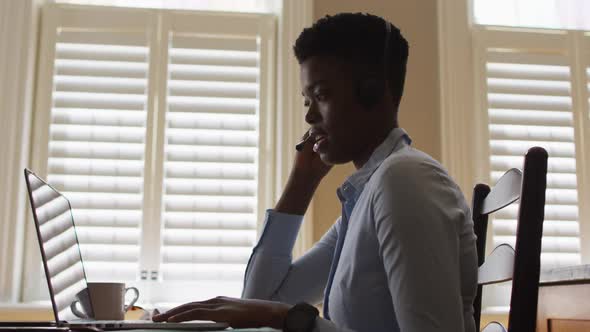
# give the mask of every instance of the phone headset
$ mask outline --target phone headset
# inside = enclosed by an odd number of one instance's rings
[[[389,54],[391,31],[391,24],[385,20],[385,39],[384,44],[383,67],[382,75],[372,75],[359,79],[357,90],[357,96],[360,104],[367,109],[372,109],[382,98],[385,92],[385,88],[389,73]]]

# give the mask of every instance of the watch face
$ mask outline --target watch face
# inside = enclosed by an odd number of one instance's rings
[[[284,330],[286,332],[311,332],[315,324],[315,321],[319,313],[316,308],[306,303],[300,303],[291,308],[287,314],[285,319]]]
[[[290,332],[307,332],[308,329],[311,323],[309,318],[315,320],[315,316],[311,316],[309,312],[301,311],[293,311],[287,316],[285,325],[287,326]]]

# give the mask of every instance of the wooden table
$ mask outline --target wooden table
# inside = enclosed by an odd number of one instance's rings
[[[540,278],[539,297],[537,317],[537,332],[586,332],[590,331],[590,265],[581,265],[572,267],[555,269],[542,273]]]

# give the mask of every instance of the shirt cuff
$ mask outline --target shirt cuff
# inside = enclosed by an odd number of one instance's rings
[[[283,255],[290,255],[292,251],[301,225],[303,221],[303,216],[283,213],[268,209],[266,212],[265,223],[259,240],[254,250],[271,250],[272,254]]]
[[[323,318],[319,317],[317,317],[312,332],[354,332],[346,329],[342,329],[338,327],[332,322]]]

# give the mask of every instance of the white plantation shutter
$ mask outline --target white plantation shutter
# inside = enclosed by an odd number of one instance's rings
[[[154,303],[187,301],[217,295],[240,296],[245,267],[257,235],[258,218],[273,198],[273,142],[269,140],[274,119],[271,113],[275,24],[272,16],[263,14],[237,14],[62,5],[47,5],[43,29],[33,160],[32,167],[71,200],[85,266],[89,281],[119,280],[140,287],[141,301]]]
[[[167,282],[195,281],[192,291],[202,296],[227,295],[240,296],[245,267],[255,241],[258,216],[258,193],[260,87],[261,43],[259,21],[250,18],[218,17],[211,21],[201,17],[200,24],[187,30],[184,20],[188,16],[171,16],[167,70],[168,82],[164,157],[163,220],[161,262],[162,281]],[[226,33],[217,27],[207,31],[216,22],[222,21],[234,28]]]
[[[542,269],[580,264],[580,254],[575,142],[572,102],[572,90],[569,58],[566,49],[558,47],[565,44],[565,35],[549,35],[537,45],[515,45],[509,42],[516,32],[504,32],[494,31],[489,34],[488,45],[485,50],[485,63],[491,180],[494,184],[507,169],[514,167],[522,169],[523,155],[531,146],[542,146],[549,153],[544,229],[542,245]],[[515,244],[517,203],[496,213],[493,222],[493,232],[494,246],[503,243]]]
[[[494,184],[507,169],[514,167],[522,169],[524,155],[530,147],[540,146],[546,149],[549,155],[544,226],[542,244],[541,269],[546,270],[559,267],[581,264],[579,177],[577,165],[581,164],[576,155],[577,136],[576,131],[579,127],[575,121],[578,110],[574,109],[573,57],[567,33],[563,32],[548,33],[481,28],[475,32],[477,68],[480,75],[482,109],[486,112],[485,121],[488,134],[488,150],[490,182]],[[515,241],[518,202],[494,214],[492,225],[492,248],[504,242],[514,245]],[[490,294],[492,299],[487,305],[508,305],[509,287],[500,286],[495,294]]]
[[[144,12],[114,11],[103,9],[90,12],[77,7],[58,8],[50,6],[44,33],[53,43],[43,48],[53,71],[49,73],[50,99],[46,106],[48,130],[46,168],[39,170],[42,175],[46,170],[46,179],[70,200],[88,279],[92,280],[135,280],[138,272],[142,219],[143,179],[146,128],[149,49],[148,15]],[[43,160],[37,164],[42,168]],[[107,24],[104,17],[110,18]]]

